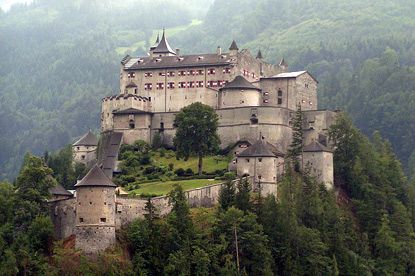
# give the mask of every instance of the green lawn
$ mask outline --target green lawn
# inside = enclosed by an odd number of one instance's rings
[[[144,194],[161,195],[165,195],[172,190],[175,184],[180,184],[185,191],[206,186],[215,184],[223,182],[223,180],[205,179],[195,179],[191,180],[174,181],[158,182],[154,182],[150,183],[140,184],[141,188],[130,191],[130,193],[135,195]]]
[[[185,169],[191,168],[195,174],[197,173],[198,157],[191,157],[186,161],[182,160],[184,159],[177,160],[174,154],[174,152],[168,151],[164,157],[160,157],[159,153],[157,153],[153,156],[154,164],[159,165],[168,166],[171,162],[174,166],[174,170],[181,168]],[[226,169],[230,161],[227,156],[208,156],[203,159],[203,171],[210,173],[214,172],[215,170],[219,170]]]

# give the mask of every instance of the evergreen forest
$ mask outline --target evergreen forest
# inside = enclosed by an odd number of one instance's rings
[[[41,155],[45,150],[54,151],[73,141],[89,129],[99,132],[100,99],[105,96],[118,93],[119,62],[125,54],[145,55],[160,30],[165,27],[171,44],[183,53],[214,52],[219,44],[226,50],[234,38],[240,49],[249,47],[254,55],[260,48],[266,61],[277,62],[284,57],[292,71],[307,69],[319,80],[319,108],[339,109],[348,112],[356,125],[367,136],[378,130],[383,137],[389,140],[408,177],[413,178],[415,174],[415,32],[415,2],[408,0],[379,0],[375,1],[343,0],[259,0],[255,1],[217,0],[204,1],[132,0],[126,1],[98,0],[36,0],[28,4],[16,4],[7,11],[0,11],[0,178],[12,180],[16,177],[26,151]]]

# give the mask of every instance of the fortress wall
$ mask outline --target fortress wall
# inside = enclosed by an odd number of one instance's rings
[[[304,145],[308,145],[313,141],[319,141],[319,134],[322,134],[328,137],[328,130],[331,125],[335,123],[337,113],[333,111],[323,110],[316,110],[314,111],[308,111],[304,112],[304,123],[303,127],[304,131]]]
[[[245,107],[243,106],[258,106],[260,105],[260,101],[262,97],[261,92],[253,89],[248,89],[246,90],[230,90],[222,91],[221,93],[220,108]]]
[[[307,73],[305,73],[297,77],[296,82],[296,101],[297,103],[301,103],[301,107],[303,111],[310,110],[317,110],[317,82]],[[295,106],[294,110],[298,109]]]
[[[240,176],[247,174],[253,177],[255,182],[276,183],[277,181],[277,158],[273,157],[263,157],[259,158],[255,157],[238,157],[237,160],[238,164],[237,169],[237,175]]]
[[[76,223],[76,201],[75,197],[70,199],[55,201],[50,203],[51,217],[53,223],[55,227],[55,235],[57,239],[63,239],[70,236],[70,235],[74,234],[74,230]]]
[[[81,250],[87,254],[93,254],[98,252],[103,251],[110,247],[116,243],[115,227],[106,225],[94,225],[85,227],[81,226],[77,226],[75,229],[75,233],[76,237],[75,242],[75,248]]]
[[[311,174],[316,177],[319,182],[323,182],[326,186],[327,189],[332,189],[334,181],[334,173],[333,154],[330,152],[303,152],[303,161],[305,169],[308,165],[311,170]]]
[[[275,75],[282,72],[281,68],[279,66],[267,63],[254,57],[248,49],[242,49],[237,55],[238,60],[236,66],[236,71],[234,77],[238,75],[243,75],[245,69],[246,70],[249,71],[250,75],[244,75],[247,80],[251,82],[259,80],[260,74],[262,70],[264,76],[270,76]],[[250,74],[253,72],[255,73],[255,78]]]
[[[185,88],[181,89],[180,88],[173,90],[167,90],[167,111],[169,112],[176,111],[180,111],[180,109],[193,103],[198,102],[211,106],[213,108],[217,108],[218,102],[218,93],[216,90],[208,88]],[[177,87],[178,82],[174,83]]]

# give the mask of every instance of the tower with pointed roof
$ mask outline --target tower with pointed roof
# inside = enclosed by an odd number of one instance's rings
[[[168,42],[166,38],[165,32],[164,28],[163,31],[162,36],[161,38],[157,45],[152,51],[153,56],[159,57],[168,56],[176,56],[176,52],[172,49]]]
[[[74,158],[74,162],[84,163],[87,167],[92,165],[95,161],[96,159],[96,152],[98,144],[98,140],[96,136],[90,130],[86,133],[72,145],[73,152]]]
[[[230,55],[234,56],[237,55],[239,49],[237,45],[235,40],[233,40],[231,44],[229,49],[230,51]]]
[[[115,190],[116,186],[104,173],[96,164],[79,183],[75,184],[76,192],[76,208],[75,245],[76,249],[81,249],[84,253],[91,254],[101,252],[115,244]]]
[[[236,163],[237,171],[237,175],[240,177],[245,176],[249,176],[253,178],[255,188],[261,189],[261,192],[265,194],[277,194],[277,183],[283,172],[284,154],[273,145],[266,141],[265,137],[262,136],[253,144],[237,155]]]

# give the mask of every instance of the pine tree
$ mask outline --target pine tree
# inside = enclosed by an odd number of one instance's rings
[[[241,210],[246,211],[252,210],[251,201],[250,203],[251,189],[252,191],[250,180],[246,177],[244,178],[240,178],[237,184],[237,192],[235,198],[235,207]]]
[[[300,169],[300,155],[302,154],[303,146],[303,134],[302,129],[303,119],[303,115],[300,103],[299,105],[298,103],[296,112],[292,124],[292,133],[293,138],[287,153],[287,156],[293,164],[295,171],[299,171]]]
[[[219,197],[218,202],[219,200],[220,211],[225,211],[230,207],[235,204],[235,194],[236,190],[233,179],[228,179],[222,186],[220,190]]]

